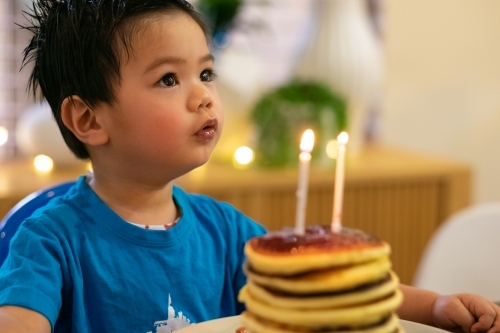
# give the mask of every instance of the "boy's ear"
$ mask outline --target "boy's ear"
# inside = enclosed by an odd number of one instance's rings
[[[109,139],[109,138],[101,123],[99,118],[94,110],[87,105],[79,96],[74,95],[70,97],[66,97],[61,106],[61,119],[65,126],[83,143],[93,146],[104,145]]]

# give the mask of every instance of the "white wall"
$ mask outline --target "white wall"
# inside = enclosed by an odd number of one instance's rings
[[[381,141],[390,144],[446,157],[471,164],[474,172],[473,202],[500,201],[500,88],[500,1],[448,0],[386,0],[384,8],[384,33],[387,61],[387,80],[384,93]]]
[[[7,127],[7,112],[9,99],[8,88],[9,83],[7,79],[9,71],[8,69],[10,48],[9,47],[10,43],[8,24],[10,22],[8,14],[9,4],[4,0],[0,2],[0,127]],[[5,144],[0,146],[0,160],[4,159],[6,148]]]

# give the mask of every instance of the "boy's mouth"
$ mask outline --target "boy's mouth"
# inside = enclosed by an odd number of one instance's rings
[[[197,136],[205,141],[209,141],[213,139],[214,139],[217,129],[218,125],[218,121],[215,117],[214,119],[211,119],[204,123],[202,127],[196,132],[196,136]]]

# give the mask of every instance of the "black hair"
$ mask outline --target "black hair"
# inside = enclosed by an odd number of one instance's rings
[[[202,17],[196,12],[191,4],[184,0],[36,0],[30,10],[24,13],[30,24],[22,27],[33,33],[33,37],[23,53],[24,57],[21,69],[32,61],[34,65],[27,88],[36,97],[38,87],[50,106],[66,144],[78,158],[85,159],[90,157],[84,144],[63,124],[61,116],[61,105],[66,98],[77,95],[91,108],[103,102],[110,104],[115,103],[114,88],[120,81],[120,56],[124,50],[128,56],[135,31],[146,21],[140,20],[154,14],[177,11],[186,13],[198,23],[209,42],[210,32]]]

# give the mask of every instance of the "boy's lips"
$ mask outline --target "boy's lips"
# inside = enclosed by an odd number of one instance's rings
[[[205,141],[209,141],[215,138],[215,135],[217,130],[218,124],[218,120],[215,118],[209,120],[205,122],[201,128],[196,132],[196,136],[197,136]]]

